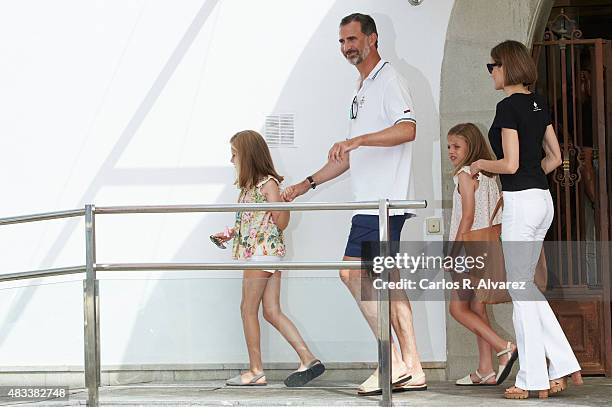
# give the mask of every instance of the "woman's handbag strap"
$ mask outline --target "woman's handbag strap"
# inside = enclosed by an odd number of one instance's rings
[[[500,196],[495,207],[489,222],[489,227],[491,227],[496,216],[498,212],[502,207],[503,209],[503,196]]]

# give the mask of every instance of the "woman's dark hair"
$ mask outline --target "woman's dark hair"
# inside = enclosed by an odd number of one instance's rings
[[[361,32],[367,36],[368,36],[374,33],[378,34],[375,21],[371,16],[364,14],[358,13],[354,13],[342,18],[340,25],[341,27],[355,21],[359,22],[361,26]],[[378,39],[375,44],[375,47],[378,48]]]
[[[490,54],[494,62],[502,65],[504,72],[504,86],[522,84],[526,86],[534,84],[537,79],[537,69],[534,61],[525,45],[517,41],[511,40],[507,40],[493,47]]]

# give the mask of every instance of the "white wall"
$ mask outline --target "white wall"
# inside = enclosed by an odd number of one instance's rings
[[[358,11],[372,14],[378,23],[381,54],[409,79],[419,120],[415,164],[418,198],[427,199],[431,205],[403,229],[405,240],[424,240],[424,217],[440,215],[439,90],[444,41],[453,0],[428,1],[416,8],[401,0],[316,0],[184,0],[180,2],[133,0],[87,2],[62,0],[56,1],[1,2],[0,7],[0,147],[2,151],[0,217],[82,207],[86,202],[98,205],[177,204],[234,202],[236,198],[228,141],[236,131],[247,128],[262,130],[265,114],[289,112],[296,113],[297,147],[272,151],[278,170],[292,184],[321,166],[332,143],[345,138],[348,106],[357,71],[341,57],[337,41],[338,23],[342,16]],[[242,362],[247,361],[239,315],[240,273],[220,272],[100,273],[102,362],[106,364]],[[3,366],[48,365],[79,365],[83,361],[81,276],[65,277],[0,285],[0,360]],[[207,235],[234,221],[231,214],[181,214],[177,215],[111,215],[97,217],[98,262],[192,262],[227,261],[230,254],[211,246]],[[376,343],[335,271],[285,272],[282,303],[317,355],[327,361],[373,361],[376,357]],[[84,224],[77,219],[0,227],[1,273],[84,263]],[[288,231],[289,259],[340,260],[349,228],[350,212],[295,213]],[[416,303],[415,310],[419,350],[424,361],[446,360],[444,303]],[[265,361],[296,361],[296,356],[277,333],[264,326],[262,342]],[[346,175],[304,197],[312,201],[342,201],[352,199]]]

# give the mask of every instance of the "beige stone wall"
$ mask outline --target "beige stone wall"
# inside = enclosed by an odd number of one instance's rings
[[[485,65],[489,60],[490,49],[496,44],[507,39],[522,41],[530,46],[533,41],[541,38],[554,0],[456,0],[449,24],[447,34],[441,81],[440,118],[441,122],[442,188],[445,211],[445,228],[447,232],[450,224],[450,209],[452,205],[452,193],[454,186],[450,172],[452,168],[446,156],[446,133],[456,123],[471,121],[478,125],[485,136],[494,116],[496,103],[503,98],[503,93],[494,90]],[[460,325],[447,313],[447,371],[448,379],[455,379],[475,370],[478,365],[475,336]],[[489,314],[495,328],[502,337],[513,340],[514,332],[512,324],[512,304],[502,304],[489,307]]]

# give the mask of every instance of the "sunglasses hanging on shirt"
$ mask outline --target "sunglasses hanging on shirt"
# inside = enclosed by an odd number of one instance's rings
[[[359,104],[357,98],[357,94],[353,99],[350,112],[350,119],[356,119],[359,107]]]

